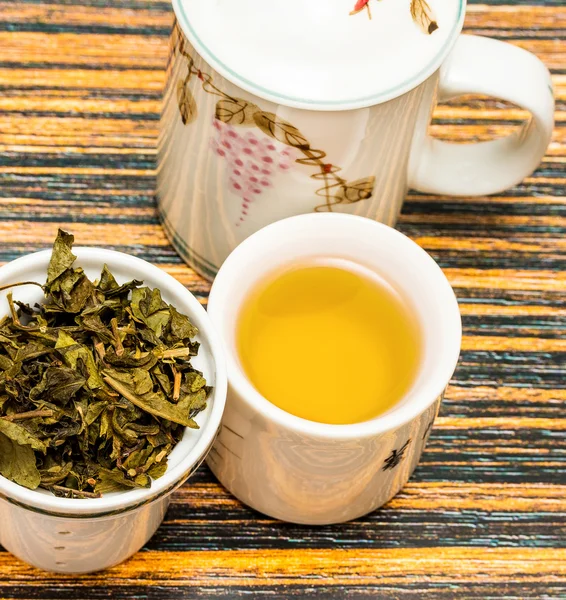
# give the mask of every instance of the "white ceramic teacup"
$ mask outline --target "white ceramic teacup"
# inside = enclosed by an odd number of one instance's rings
[[[485,37],[462,35],[466,0],[368,0],[373,19],[365,13],[350,15],[356,0],[240,0],[236,2],[203,0],[173,0],[177,23],[173,31],[158,156],[158,204],[164,227],[180,255],[205,277],[212,279],[223,261],[238,244],[260,228],[279,219],[310,212],[341,212],[364,216],[394,226],[408,187],[427,193],[470,196],[496,193],[517,184],[537,167],[552,136],[554,103],[550,73],[540,60],[522,48]],[[514,103],[532,116],[504,138],[456,145],[430,136],[427,131],[435,104],[469,94],[483,94]],[[411,17],[411,8],[431,7],[439,26],[429,36]]]
[[[248,238],[226,260],[214,282],[209,301],[209,314],[224,340],[227,353],[228,397],[220,434],[206,462],[225,487],[246,504],[275,518],[305,524],[327,524],[350,520],[372,511],[393,497],[405,484],[418,463],[439,408],[443,393],[455,369],[461,344],[461,320],[456,298],[445,276],[430,256],[416,244],[398,231],[371,220],[349,215],[328,214],[296,216],[270,225]],[[239,312],[250,290],[276,269],[322,257],[344,259],[371,270],[391,284],[412,306],[420,323],[423,339],[422,361],[414,384],[404,398],[387,412],[370,421],[348,425],[331,425],[312,422],[285,412],[261,396],[244,374],[236,349],[235,335]]]
[[[83,573],[97,571],[122,562],[139,550],[155,532],[163,520],[172,494],[201,464],[217,433],[224,408],[226,393],[226,374],[221,341],[201,304],[184,286],[159,268],[133,256],[105,249],[77,247],[72,250],[77,257],[76,265],[82,267],[91,279],[97,279],[105,262],[120,283],[134,279],[143,280],[146,286],[161,289],[163,298],[189,317],[199,330],[198,340],[201,344],[198,356],[192,361],[214,387],[206,409],[196,419],[200,426],[199,430],[188,430],[170,455],[168,469],[164,476],[152,482],[151,488],[109,494],[97,499],[73,499],[59,498],[44,490],[29,490],[0,476],[0,544],[22,560],[45,570],[69,573]],[[46,250],[20,258],[0,268],[0,286],[20,281],[33,281],[44,283],[51,252]],[[14,289],[14,298],[31,304],[42,301],[43,292],[33,285]],[[4,315],[8,310],[5,291],[0,294],[0,309]]]

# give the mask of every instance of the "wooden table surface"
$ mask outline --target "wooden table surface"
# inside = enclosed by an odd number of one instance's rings
[[[409,194],[399,227],[436,258],[457,292],[463,317],[464,337],[461,359],[421,463],[406,488],[380,511],[346,525],[315,528],[279,523],[241,505],[219,486],[205,467],[176,494],[164,524],[145,549],[128,562],[105,573],[77,578],[41,573],[0,551],[0,598],[18,599],[179,598],[424,598],[566,598],[566,386],[564,364],[566,345],[566,211],[565,194],[566,128],[566,8],[561,0],[489,0],[469,5],[466,31],[507,40],[537,54],[552,70],[557,99],[557,125],[548,153],[538,170],[522,184],[498,196],[455,199]],[[167,0],[0,0],[0,260],[5,262],[51,244],[58,226],[73,231],[79,243],[105,246],[132,253],[160,265],[206,302],[209,286],[183,264],[165,238],[155,212],[155,161],[158,118],[172,14]],[[432,129],[439,137],[455,140],[480,140],[507,133],[526,116],[522,111],[492,100],[469,98],[438,108]]]

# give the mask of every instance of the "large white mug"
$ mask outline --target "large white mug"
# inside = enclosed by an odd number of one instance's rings
[[[412,19],[407,2],[368,0],[373,20],[362,14],[349,16],[349,0],[238,0],[172,0],[177,19],[173,30],[158,157],[158,205],[165,229],[180,255],[200,273],[211,280],[229,253],[250,234],[278,219],[309,212],[347,212],[395,225],[408,186],[424,192],[453,195],[481,195],[499,192],[520,182],[537,167],[549,143],[553,127],[554,99],[549,71],[535,56],[513,45],[482,37],[461,35],[466,0],[411,0]],[[467,94],[483,94],[509,101],[530,112],[531,118],[508,137],[479,143],[455,145],[426,135],[435,103]],[[434,11],[438,12],[432,27],[430,19],[424,33],[417,26]]]
[[[391,499],[405,484],[418,463],[438,411],[443,394],[457,363],[461,340],[461,319],[456,298],[444,274],[431,257],[415,243],[395,229],[371,220],[349,215],[334,214],[314,215],[310,214],[281,220],[252,235],[235,249],[222,266],[212,287],[209,302],[209,314],[223,339],[227,356],[228,394],[220,433],[206,461],[220,482],[238,498],[255,509],[278,519],[305,524],[330,524],[354,519],[372,511]],[[297,417],[272,404],[257,391],[245,374],[238,356],[236,334],[239,313],[250,292],[273,272],[321,258],[327,261],[349,262],[384,279],[403,297],[417,317],[422,334],[422,357],[416,378],[407,394],[384,414],[366,422],[343,425],[324,424]],[[340,368],[339,338],[337,339],[336,370]]]

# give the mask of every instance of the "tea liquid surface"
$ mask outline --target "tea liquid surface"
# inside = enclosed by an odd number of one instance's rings
[[[385,412],[402,399],[416,378],[421,355],[421,333],[416,316],[400,295],[386,282],[353,266],[352,270],[327,263],[292,268],[263,282],[253,290],[243,305],[237,327],[237,346],[242,366],[250,381],[263,397],[285,411],[308,420],[330,424],[350,424],[369,420]]]

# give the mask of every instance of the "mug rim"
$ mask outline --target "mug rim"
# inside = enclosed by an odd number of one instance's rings
[[[419,86],[438,70],[453,48],[463,29],[466,10],[467,0],[458,0],[458,14],[451,31],[444,44],[430,62],[419,72],[410,76],[401,83],[380,92],[366,96],[344,100],[331,100],[323,101],[286,95],[266,88],[244,77],[232,69],[222,61],[205,45],[192,25],[184,6],[183,0],[171,0],[176,19],[182,32],[209,66],[234,85],[260,98],[281,105],[293,108],[321,111],[341,111],[365,108],[383,103],[401,96]]]
[[[199,466],[212,446],[218,432],[226,401],[227,375],[222,341],[208,314],[195,296],[176,279],[158,267],[142,259],[122,252],[96,247],[73,246],[78,267],[84,261],[91,261],[100,265],[107,263],[110,269],[120,266],[132,269],[132,277],[146,272],[154,287],[167,288],[171,291],[166,296],[182,297],[184,303],[189,306],[188,316],[198,320],[200,340],[205,340],[210,348],[209,354],[215,377],[211,409],[207,423],[203,426],[193,447],[180,458],[178,464],[168,469],[162,477],[152,481],[151,488],[127,490],[98,498],[75,499],[57,497],[51,494],[28,489],[0,475],[0,499],[38,513],[71,518],[101,518],[135,510],[170,494]],[[52,250],[43,250],[25,255],[0,267],[0,278],[13,277],[42,263],[47,267]]]
[[[444,273],[428,253],[406,235],[382,223],[360,216],[342,213],[306,214],[290,217],[271,224],[253,234],[236,247],[221,267],[214,282],[209,296],[208,313],[223,339],[226,356],[228,383],[243,400],[266,419],[297,433],[321,439],[348,440],[373,437],[398,428],[412,421],[430,407],[444,392],[455,370],[461,350],[462,326],[457,298]],[[292,240],[292,229],[310,227],[312,232],[320,231],[329,220],[342,221],[341,228],[347,236],[347,227],[367,227],[374,236],[389,236],[391,240],[410,249],[435,274],[438,300],[444,303],[443,310],[444,318],[450,322],[450,336],[443,365],[434,378],[424,382],[414,393],[416,399],[407,407],[402,400],[392,409],[370,420],[352,424],[330,424],[313,421],[291,414],[271,403],[257,391],[236,359],[234,350],[227,342],[223,334],[222,315],[226,303],[231,301],[230,287],[225,280],[230,272],[245,273],[247,269],[253,269],[253,257],[258,254],[258,247],[264,250],[283,234]],[[246,292],[250,290],[251,286],[246,286]]]

